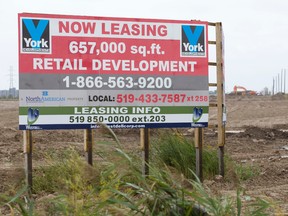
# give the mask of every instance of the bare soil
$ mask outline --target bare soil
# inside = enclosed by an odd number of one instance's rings
[[[282,95],[270,97],[258,96],[232,96],[226,95],[227,117],[225,154],[229,155],[236,163],[247,165],[251,165],[259,170],[258,174],[251,178],[240,182],[241,187],[244,188],[247,197],[256,197],[265,198],[274,202],[280,202],[279,206],[283,213],[288,213],[288,98]],[[11,194],[15,193],[15,188],[24,178],[23,134],[18,129],[18,101],[0,101],[0,193]],[[44,163],[43,159],[47,151],[60,151],[74,145],[84,157],[83,144],[83,130],[60,130],[58,131],[33,131],[33,138],[34,147],[33,152],[33,166],[36,167]],[[212,180],[205,180],[204,183],[210,187],[213,192],[218,193],[227,193],[233,195],[238,184],[234,176],[228,174],[225,178],[219,181],[217,177]],[[139,132],[135,130],[115,130],[120,140],[128,150],[139,150]],[[217,130],[206,128],[204,138],[205,146],[217,146]],[[105,142],[109,137],[100,131],[96,131],[96,142]],[[210,117],[211,124],[215,123],[217,118],[216,113],[216,108],[211,108]]]

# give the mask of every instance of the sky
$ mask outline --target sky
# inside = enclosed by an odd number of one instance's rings
[[[169,19],[176,20],[199,20],[213,22],[222,22],[225,38],[225,78],[226,92],[232,91],[234,85],[244,86],[247,89],[260,91],[267,87],[271,90],[274,78],[281,74],[281,70],[288,69],[288,15],[287,11],[288,5],[288,1],[284,0],[243,0],[239,1],[227,0],[147,0],[143,1],[135,0],[83,0],[79,1],[73,0],[10,0],[8,1],[0,0],[0,23],[1,27],[0,40],[0,89],[8,89],[10,85],[10,73],[9,71],[12,67],[13,73],[14,87],[18,88],[18,25],[17,14],[23,12],[34,13],[78,15],[114,17],[143,18]],[[210,83],[215,81],[214,72],[210,72],[209,77]],[[288,90],[288,74],[286,74],[286,94]],[[212,56],[210,51],[209,55]]]

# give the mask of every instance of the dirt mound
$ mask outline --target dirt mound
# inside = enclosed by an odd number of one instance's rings
[[[288,132],[273,128],[263,128],[252,126],[250,126],[246,128],[245,131],[236,135],[238,137],[244,137],[256,139],[262,139],[271,140],[275,140],[275,138],[282,139],[288,139]]]
[[[282,100],[287,99],[287,95],[286,95],[283,93],[278,93],[274,95],[270,98],[273,100]]]
[[[288,130],[288,124],[275,124],[274,123],[273,128],[281,130],[281,129],[284,130]]]

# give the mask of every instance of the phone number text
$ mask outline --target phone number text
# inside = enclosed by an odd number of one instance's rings
[[[126,115],[102,116],[98,115],[92,116],[88,116],[84,115],[78,116],[79,115],[75,116],[69,116],[69,122],[72,123],[132,123],[130,122],[137,123],[144,123],[153,122],[151,123],[160,122],[164,122],[167,120],[166,119],[165,115],[156,115],[140,116],[138,117]]]
[[[112,89],[115,88],[124,89],[122,88],[127,88],[129,89],[137,87],[141,89],[147,88],[148,89],[170,89],[172,86],[172,79],[169,77],[142,77],[134,78],[129,76],[127,77],[115,77],[111,76],[106,78],[104,78],[101,76],[95,76],[97,77],[89,76],[86,77],[82,76],[77,76],[75,80],[71,80],[69,76],[65,76],[62,81],[64,82],[66,88],[70,88],[71,86],[75,86],[78,88],[95,88],[100,89],[107,86],[108,87]]]
[[[132,103],[136,102],[147,103],[156,103],[160,102],[165,103],[174,103],[193,102],[207,102],[208,100],[208,96],[190,96],[183,93],[184,94],[142,94],[138,97],[137,97],[133,94],[118,94],[116,98],[116,102],[119,103]]]

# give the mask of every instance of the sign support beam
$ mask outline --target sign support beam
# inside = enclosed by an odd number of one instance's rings
[[[86,158],[89,165],[93,166],[93,133],[92,129],[85,129],[84,137],[85,141],[84,149],[86,153]]]
[[[224,111],[224,94],[225,96],[224,87],[224,76],[223,47],[223,41],[222,24],[220,23],[216,23],[216,44],[217,74],[217,111],[218,133],[218,145],[219,167],[219,174],[223,176],[224,176],[224,154],[225,136],[225,132]]]
[[[33,149],[32,136],[32,131],[30,130],[24,130],[23,133],[23,142],[24,140],[23,150],[25,157],[25,178],[29,193],[33,192],[32,191],[33,182],[32,175],[33,177],[32,162],[32,153]]]
[[[195,139],[196,157],[196,174],[200,181],[202,182],[203,180],[203,161],[202,159],[203,147],[204,129],[202,128],[195,128]]]
[[[141,146],[143,162],[142,167],[142,172],[143,176],[148,176],[149,174],[149,156],[150,138],[150,129],[148,128],[143,128],[145,129],[140,129],[140,132]]]

